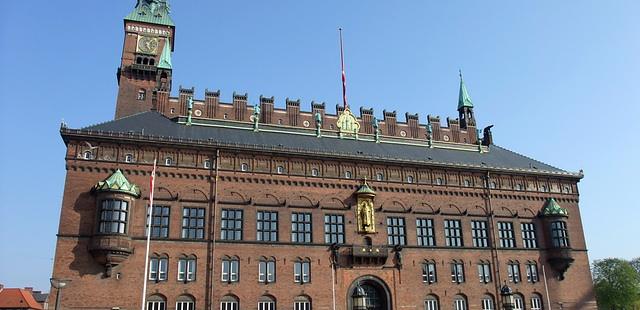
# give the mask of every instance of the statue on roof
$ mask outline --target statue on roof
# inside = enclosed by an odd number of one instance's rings
[[[167,12],[165,13],[170,13],[170,5],[169,5],[167,0],[138,0],[136,6],[136,8],[144,8],[145,6],[150,10],[152,14],[156,13],[158,9],[162,9]]]

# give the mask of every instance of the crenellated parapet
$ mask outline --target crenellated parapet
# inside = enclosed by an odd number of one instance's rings
[[[260,106],[258,124],[292,127],[314,131],[319,128],[326,133],[338,132],[337,120],[344,111],[343,104],[337,104],[334,111],[327,111],[325,102],[311,101],[309,105],[310,110],[303,109],[301,99],[284,98],[284,108],[277,107],[275,97],[259,95],[256,102],[252,102],[249,94],[233,92],[231,102],[223,102],[220,98],[222,93],[218,90],[214,91],[205,90],[203,99],[196,98],[195,89],[180,87],[178,97],[168,98],[158,111],[170,118],[187,116],[187,99],[193,97],[193,119],[209,119],[253,123],[252,117],[256,106]],[[360,127],[360,134],[373,136],[377,134],[381,137],[387,137],[397,139],[429,140],[448,143],[471,144],[478,144],[477,128],[468,122],[464,126],[459,118],[446,117],[446,124],[441,124],[440,117],[429,115],[421,124],[420,113],[404,112],[404,118],[398,119],[398,111],[383,110],[381,116],[377,117],[373,108],[360,107],[356,117]],[[482,143],[491,142],[490,132],[485,131]]]

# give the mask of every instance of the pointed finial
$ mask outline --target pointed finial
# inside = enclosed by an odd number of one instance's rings
[[[461,69],[459,69],[459,76],[462,81],[463,79],[463,75]]]

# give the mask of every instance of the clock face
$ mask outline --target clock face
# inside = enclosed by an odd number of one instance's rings
[[[156,55],[158,47],[158,38],[153,37],[139,36],[138,41],[137,48],[138,52],[149,54]]]

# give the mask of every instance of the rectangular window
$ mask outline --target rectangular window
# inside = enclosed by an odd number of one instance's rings
[[[330,244],[336,243],[337,244],[345,244],[344,221],[344,216],[335,214],[328,214],[324,216],[325,228],[324,226],[325,238],[325,243]]]
[[[508,269],[508,276],[509,282],[516,283],[517,283],[521,282],[519,264],[517,263],[510,263],[507,265]]]
[[[235,258],[226,258],[222,260],[222,264],[221,281],[229,283],[234,282],[238,282],[239,278],[239,260]]]
[[[437,282],[436,263],[432,261],[430,262],[423,263],[422,268],[422,278],[424,283],[435,283]]]
[[[538,275],[537,264],[533,263],[529,263],[526,265],[527,281],[531,283],[535,283],[539,281]]]
[[[243,210],[226,209],[222,209],[221,214],[221,240],[242,240],[243,228]]]
[[[192,208],[184,207],[183,211],[182,232],[181,237],[185,239],[204,239],[205,208]]]
[[[278,213],[269,211],[257,211],[257,241],[269,241],[273,242],[278,241]]]
[[[490,264],[486,262],[482,262],[478,264],[478,268],[479,282],[482,283],[487,283],[491,282],[491,275]]]
[[[149,258],[149,280],[154,281],[163,281],[167,280],[168,258]]]
[[[163,206],[153,205],[153,215],[151,219],[151,238],[168,238],[169,222],[170,210],[169,206]],[[147,210],[147,219],[148,219],[150,207]]]
[[[551,223],[551,234],[553,247],[569,247],[569,242],[566,223],[563,221],[555,221]]]
[[[176,310],[194,310],[195,308],[194,302],[192,301],[177,301],[176,304]]]
[[[387,217],[387,221],[388,245],[406,245],[405,223],[405,219],[400,217]]]
[[[489,243],[488,242],[488,233],[487,226],[488,226],[486,221],[471,221],[472,231],[472,241],[474,247],[488,247]]]
[[[461,220],[445,220],[444,222],[446,246],[451,247],[462,247],[462,241]]]
[[[311,305],[309,301],[295,301],[294,304],[294,310],[311,310]]]
[[[461,262],[456,262],[454,261],[451,265],[451,278],[453,283],[462,283],[465,281],[464,278],[464,264]]]
[[[164,301],[148,301],[147,304],[147,310],[166,310],[166,305]]]
[[[270,283],[275,282],[276,277],[275,270],[275,261],[260,261],[259,264],[259,277],[258,281],[261,283]]]
[[[101,205],[99,231],[100,233],[109,234],[126,234],[126,229],[128,217],[128,202],[120,200],[102,200]]]
[[[435,241],[434,230],[433,219],[419,218],[416,221],[418,245],[421,246],[431,247],[436,245]]]
[[[511,222],[498,222],[499,235],[500,241],[500,246],[504,248],[514,248],[516,247],[513,227],[513,223]]]
[[[196,269],[196,259],[192,258],[180,258],[178,261],[178,275],[177,280],[186,282],[195,281]]]
[[[276,310],[275,306],[275,302],[271,301],[262,301],[258,303],[258,310]]]
[[[295,213],[295,212],[291,214],[291,242],[296,243],[312,243],[312,226],[311,213]]]
[[[222,301],[220,304],[220,310],[239,310],[238,305],[239,304],[235,301]]]
[[[532,223],[521,223],[521,228],[522,234],[523,244],[525,248],[538,248],[534,222]]]
[[[297,261],[299,262],[294,262],[294,282],[297,283],[309,283],[310,281],[310,262],[308,261]]]

